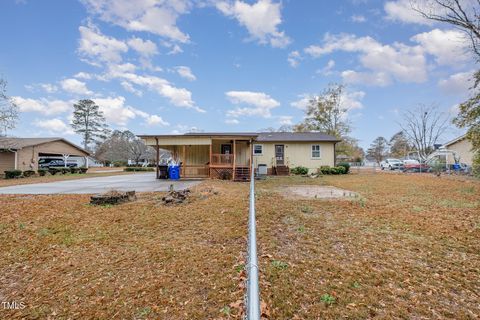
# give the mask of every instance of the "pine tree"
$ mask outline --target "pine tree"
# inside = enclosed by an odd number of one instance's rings
[[[105,139],[109,131],[103,112],[99,110],[99,106],[92,100],[87,99],[85,100],[79,100],[74,106],[73,119],[71,125],[75,132],[83,137],[83,143],[84,149],[89,150],[89,145],[101,139]]]

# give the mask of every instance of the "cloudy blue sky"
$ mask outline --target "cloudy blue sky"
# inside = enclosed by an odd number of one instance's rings
[[[298,123],[303,119],[305,103],[309,97],[320,92],[331,82],[343,83],[348,87],[343,102],[354,128],[352,135],[365,147],[379,134],[388,138],[397,131],[402,111],[421,103],[427,104],[436,103],[445,113],[454,114],[456,105],[467,97],[470,77],[474,67],[468,44],[460,31],[424,20],[411,10],[409,0],[376,1],[372,0],[321,1],[313,0],[71,0],[1,0],[0,5],[0,74],[9,81],[8,92],[22,109],[19,126],[9,133],[18,136],[62,136],[78,143],[81,139],[72,132],[69,126],[73,103],[80,98],[91,98],[99,104],[112,128],[127,128],[138,134],[180,133],[192,130],[215,131],[256,131],[263,128]],[[462,132],[451,128],[445,139]]]

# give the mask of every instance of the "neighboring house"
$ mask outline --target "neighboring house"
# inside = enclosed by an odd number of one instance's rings
[[[471,142],[467,138],[465,134],[459,137],[448,142],[443,145],[443,147],[449,150],[454,151],[459,158],[461,163],[464,163],[471,166],[473,161],[473,156],[474,154],[472,150],[473,147]]]
[[[335,137],[316,132],[293,133],[289,132],[266,132],[264,133],[189,133],[181,135],[140,135],[147,145],[157,150],[163,149],[171,152],[173,160],[181,164],[181,174],[182,178],[205,177],[238,180],[244,181],[249,179],[252,160],[255,168],[261,165],[266,165],[270,174],[288,174],[290,168],[301,166],[307,167],[310,172],[316,171],[320,166],[335,166],[335,146],[340,140]]]
[[[58,157],[64,159],[68,159],[70,156],[75,157],[89,157],[89,152],[62,138],[20,138],[0,137],[0,174],[3,174],[5,170],[12,170],[16,169],[24,171],[27,170],[38,170],[38,161],[40,157]]]

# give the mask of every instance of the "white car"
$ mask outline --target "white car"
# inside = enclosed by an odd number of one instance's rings
[[[398,169],[399,170],[403,169],[403,162],[398,159],[394,159],[390,158],[383,161],[380,164],[382,170],[388,169],[389,170],[394,170]]]

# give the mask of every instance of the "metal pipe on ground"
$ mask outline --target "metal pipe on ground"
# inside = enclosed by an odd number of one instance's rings
[[[251,320],[260,320],[261,313],[260,306],[259,277],[257,253],[256,234],[256,223],[255,200],[255,185],[254,166],[252,160],[251,165],[250,195],[249,211],[248,234],[248,252],[247,275],[246,313],[246,319]]]

